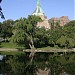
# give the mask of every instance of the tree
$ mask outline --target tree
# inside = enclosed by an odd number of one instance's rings
[[[13,20],[8,20],[4,21],[0,26],[0,30],[1,28],[0,33],[1,31],[0,36],[1,37],[4,39],[9,40],[7,38],[11,37],[12,35],[13,26],[14,22]]]
[[[5,19],[4,14],[3,16],[1,5],[0,8],[0,15],[2,19]],[[0,0],[0,4],[2,1],[3,0]]]
[[[74,39],[75,41],[75,20],[74,20],[72,21],[71,21],[65,25],[63,29],[64,31],[64,35],[66,35],[66,36]]]
[[[49,37],[49,44],[55,46],[56,42],[62,35],[63,30],[61,26],[57,25],[53,28],[55,29],[48,30],[50,31],[49,34],[50,32]]]
[[[61,40],[62,43],[65,43],[62,45],[67,45],[67,48],[71,48],[75,46],[75,42],[74,44],[75,38],[75,20],[70,21],[69,23],[65,24],[64,28],[63,26],[63,31],[62,36],[59,40],[58,38],[59,42]],[[65,36],[66,36],[66,37],[65,38]],[[60,43],[60,45],[61,45],[61,44]]]
[[[0,36],[1,34],[1,29],[2,23],[0,21]]]
[[[36,37],[34,37],[37,26],[37,22],[38,22],[42,21],[40,17],[36,16],[29,16],[27,19],[25,18],[22,19],[22,18],[17,22],[16,22],[14,26],[15,28],[13,32],[14,35],[12,36],[11,40],[16,43],[21,44],[26,44],[30,47],[31,51],[30,56],[28,56],[32,59],[30,61],[32,62],[34,55],[35,51],[33,50],[35,50],[34,43],[34,38]]]
[[[58,39],[56,43],[60,45],[61,47],[70,48],[74,47],[74,39],[64,36],[60,36],[62,37]]]
[[[15,28],[13,32],[14,35],[13,35],[11,40],[16,43],[20,44],[24,43],[22,44],[26,44],[27,43],[30,48],[33,49],[34,49],[34,37],[37,26],[36,27],[38,21],[39,22],[41,19],[37,16],[29,16],[27,20],[26,18],[21,18],[19,21],[14,24],[14,28]]]
[[[49,39],[48,35],[49,37],[48,32],[45,28],[41,27],[43,28],[37,28],[35,34],[34,43],[36,48],[39,47],[44,47],[48,45],[48,41]]]
[[[0,0],[0,4],[2,1],[3,0]]]

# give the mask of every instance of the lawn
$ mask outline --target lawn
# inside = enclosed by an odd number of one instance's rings
[[[18,45],[6,42],[2,42],[0,46],[0,48],[23,48],[25,47],[20,45],[19,47]],[[47,50],[52,49],[56,49],[58,47],[54,47],[46,46],[48,47],[38,48],[36,49],[41,50]]]
[[[5,55],[17,55],[26,54],[21,50],[25,49],[24,46],[19,46],[15,44],[4,42],[2,42],[0,46],[0,48],[9,49],[16,49],[17,47],[18,51],[11,50],[13,51],[10,50],[6,51],[8,50],[4,51],[0,51],[0,54]],[[51,50],[55,49],[53,50],[57,49],[61,49],[60,48],[56,46],[54,47],[46,46],[48,47],[37,48],[37,50],[43,50],[41,51],[46,50],[47,51]],[[30,50],[29,48],[28,50]],[[27,49],[26,48],[26,50],[27,50]]]
[[[9,49],[16,49],[16,48],[20,51],[22,52],[23,48],[25,50],[24,46],[20,46],[22,45],[18,46],[18,45],[6,42],[2,42],[0,46],[0,48]],[[37,48],[37,50],[47,50],[48,51],[54,49],[58,49],[60,48],[56,46],[54,47],[46,46],[48,47]],[[12,55],[13,54],[18,54],[16,53],[20,54],[17,52],[13,52],[14,50],[10,52],[7,52],[7,49],[6,51],[0,52],[2,55],[3,53],[8,55],[8,54]],[[26,48],[26,50],[27,50],[27,49]],[[28,50],[29,50],[29,49],[28,48]],[[8,51],[9,51],[9,50],[8,49]]]
[[[48,50],[55,49],[59,49],[57,47],[53,47],[47,46],[48,47],[38,48],[36,49],[39,50]]]
[[[0,55],[20,55],[25,54],[25,53],[21,51],[22,52],[18,51],[13,51],[9,52],[5,51],[0,51]]]
[[[22,46],[18,46],[18,45],[6,42],[2,42],[0,46],[0,48],[25,48]]]

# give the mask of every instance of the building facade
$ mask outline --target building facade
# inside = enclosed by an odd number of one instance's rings
[[[41,17],[41,18],[43,21],[44,22],[39,22],[37,23],[37,27],[41,28],[42,27],[47,28],[45,29],[50,29],[51,27],[51,22],[55,22],[53,23],[59,22],[60,26],[63,26],[67,23],[71,21],[69,20],[68,16],[63,16],[59,18],[58,17],[54,17],[48,20],[47,17],[43,11],[41,5],[40,4],[40,0],[37,0],[37,3],[35,11],[31,14],[34,15]]]
[[[58,17],[54,17],[50,19],[49,18],[49,22],[50,24],[53,20],[54,23],[58,22],[60,26],[63,26],[69,22],[71,21],[69,20],[68,16],[63,16],[59,18]]]
[[[34,15],[41,17],[41,18],[43,21],[42,22],[38,22],[37,25],[37,27],[41,28],[42,27],[47,28],[45,29],[50,29],[50,26],[48,20],[46,15],[45,17],[45,13],[44,13],[40,4],[40,0],[38,0],[37,3],[35,11],[31,14]]]

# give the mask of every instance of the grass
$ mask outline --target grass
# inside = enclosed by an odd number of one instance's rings
[[[4,49],[8,48],[12,49],[21,48],[25,48],[22,46],[18,46],[18,45],[6,42],[2,42],[0,45],[0,48],[6,48]],[[24,52],[20,51],[0,51],[0,55],[17,55],[26,54]]]
[[[6,42],[2,42],[0,46],[2,48],[23,48],[25,47],[20,45],[19,47],[18,45]],[[46,46],[48,47],[38,48],[37,49],[41,50],[45,50],[56,49],[56,47],[54,47]]]
[[[2,42],[0,46],[0,48],[2,48],[6,49],[7,48],[12,49],[16,49],[17,47],[18,51],[13,51],[15,50],[11,51],[1,51],[0,54],[5,55],[17,55],[26,54],[21,50],[25,49],[24,46],[18,46],[18,45],[6,42]],[[56,45],[55,47],[51,47],[49,46],[41,48],[37,48],[37,50],[43,50],[41,51],[46,50],[47,51],[55,49],[61,49]],[[27,50],[27,49],[26,48],[26,50]],[[29,50],[29,49],[28,48],[28,50]]]
[[[18,45],[6,42],[2,42],[0,46],[0,48],[23,48],[23,46],[18,46]]]
[[[16,51],[9,52],[5,51],[2,51],[1,50],[0,55],[17,55],[26,54],[24,52]]]
[[[48,47],[38,48],[36,49],[38,50],[47,50],[56,49],[58,48],[54,47],[46,46]]]
[[[22,45],[18,46],[18,45],[6,42],[2,42],[0,46],[0,48],[5,48],[6,49],[7,48],[14,49],[18,48],[16,49],[22,50],[20,49],[25,49],[24,46],[20,46]],[[41,48],[37,48],[37,50],[48,50],[46,51],[54,49],[59,49],[59,47],[57,47],[57,44],[55,47],[51,47],[49,46]],[[10,54],[15,54],[17,52],[9,52],[11,53],[7,52],[3,52],[3,53],[8,54],[12,53]],[[29,50],[29,49],[28,48],[28,50]]]

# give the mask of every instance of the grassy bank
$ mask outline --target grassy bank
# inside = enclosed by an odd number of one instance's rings
[[[16,44],[14,44],[7,42],[3,42],[0,44],[0,48],[24,48],[24,46],[21,46],[20,44],[20,46]]]
[[[0,55],[19,55],[26,54],[24,52],[16,51],[6,52],[8,51],[2,51],[1,50]]]
[[[6,42],[2,42],[0,46],[0,48],[24,48],[24,46],[19,45]],[[54,47],[46,46],[48,47],[37,48],[37,50],[47,50],[52,49],[56,49],[58,47]]]

